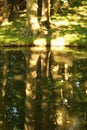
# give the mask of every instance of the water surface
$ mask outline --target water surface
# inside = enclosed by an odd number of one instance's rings
[[[0,50],[0,130],[87,130],[87,51],[84,49],[75,49],[63,48],[65,49],[57,48],[39,48],[33,47],[35,48],[14,48],[16,49],[2,48]]]

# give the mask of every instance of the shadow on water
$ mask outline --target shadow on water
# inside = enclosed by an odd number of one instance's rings
[[[47,48],[33,47],[35,48],[12,49],[8,49],[10,48],[0,50],[0,130],[86,130],[87,128],[87,51],[83,49],[75,49],[65,48],[61,50],[60,48]]]

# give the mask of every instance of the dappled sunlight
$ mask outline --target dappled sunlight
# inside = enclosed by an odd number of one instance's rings
[[[46,46],[47,44],[47,42],[45,38],[38,38],[34,40],[34,45],[39,46]]]
[[[1,43],[4,43],[0,45],[2,46],[5,45],[11,46],[9,45],[21,45],[19,44],[24,45],[24,41],[27,41],[25,40],[26,38],[28,42],[29,41],[29,37],[25,36],[24,38],[24,36],[20,36],[21,30],[22,30],[24,26],[23,27],[25,17],[20,17],[19,15],[20,19],[18,18],[14,21],[8,22],[12,24],[5,25],[4,23],[3,27],[1,24],[0,29],[0,39]]]
[[[3,21],[1,25],[2,26],[12,25],[12,22],[9,22],[7,19]]]
[[[71,23],[70,21],[71,25],[79,25],[79,23],[75,21],[71,21]]]
[[[8,21],[4,22],[0,25],[3,26],[5,26],[13,24],[10,22],[6,22]]]
[[[0,38],[4,38],[3,34],[2,36],[1,34]]]
[[[18,38],[16,37],[15,39],[14,36],[12,40],[12,37],[7,36],[9,37],[7,37],[3,36],[4,39],[0,40],[4,43],[2,44],[12,42],[14,42],[11,44],[15,44],[13,43],[18,42]],[[20,44],[20,43],[19,42],[19,44]]]
[[[20,14],[19,17],[26,17],[26,13],[22,13],[24,14]]]
[[[56,113],[57,113],[57,120],[56,121],[60,128],[64,128],[68,130],[69,128],[69,130],[73,130],[79,128],[79,124],[80,122],[77,116],[71,116],[69,115],[67,110],[63,108],[59,109],[58,109]]]
[[[44,29],[44,28],[39,26],[37,17],[33,17],[33,15],[30,16],[31,18],[32,30],[35,30],[35,37],[27,35],[26,37],[26,33],[25,29],[23,34],[20,33],[22,33],[25,26],[26,14],[26,9],[17,16],[18,17],[13,20],[15,21],[8,22],[10,21],[5,21],[1,24],[0,29],[0,42],[1,42],[5,43],[2,45],[8,45],[6,44],[15,45],[13,44],[22,45],[31,45],[32,43],[37,46],[45,46],[48,44],[54,46],[62,46],[60,47],[67,46],[75,46],[82,45],[80,46],[86,45],[87,39],[87,8],[86,4],[87,2],[82,1],[82,5],[78,6],[77,5],[72,7],[72,5],[69,9],[67,13],[68,14],[62,15],[64,14],[56,14],[52,16],[51,17],[50,29]],[[37,8],[37,4],[33,5],[32,9],[34,12]]]
[[[27,12],[26,23],[26,27],[30,29],[26,30],[29,32],[33,31],[33,34],[36,34],[36,32],[40,27],[38,20],[37,14],[38,4],[37,6],[37,1],[26,1],[27,8]]]
[[[31,83],[26,83],[26,96],[32,96],[31,85]],[[27,106],[28,108],[28,104],[26,104]],[[26,103],[28,103],[27,101]]]
[[[67,20],[63,21],[52,21],[52,25],[53,24],[56,26],[60,26],[58,27],[63,26],[68,26],[69,25],[69,21],[65,21]]]
[[[37,9],[38,7],[36,3],[33,3],[32,10],[33,11],[37,11]]]
[[[76,34],[68,34],[64,35],[64,37],[69,45],[70,42],[73,42],[74,39],[74,41],[77,40],[75,41],[79,40],[78,35]]]
[[[65,40],[63,37],[58,37],[52,40],[51,41],[51,45],[54,46],[62,46],[66,45]]]
[[[84,16],[87,16],[87,5],[85,3],[84,6],[79,6],[78,9],[77,13]]]
[[[87,23],[85,23],[81,22],[80,24],[82,28],[83,28],[87,29]],[[85,34],[85,33],[84,32],[84,34]]]
[[[56,15],[52,17],[52,24],[55,26],[52,26],[53,31],[52,36],[52,43],[55,43],[52,45],[56,45],[56,40],[59,46],[59,40],[60,38],[58,37],[63,37],[62,40],[62,44],[61,43],[60,41],[60,45],[72,45],[73,47],[73,45],[75,46],[82,45],[82,46],[86,43],[87,39],[86,34],[87,36],[87,30],[86,32],[87,24],[86,16],[87,14],[87,7],[85,5],[85,4],[83,5],[78,7],[76,6],[72,8],[70,6],[70,12],[68,12],[66,16],[60,16]],[[56,30],[55,28],[56,26]]]
[[[32,26],[32,28],[35,32],[35,30],[40,29],[40,28],[37,17],[35,17],[32,15],[30,15],[31,18],[30,23]]]

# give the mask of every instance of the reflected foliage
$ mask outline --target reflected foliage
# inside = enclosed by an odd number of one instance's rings
[[[71,129],[76,130],[86,130],[87,126],[87,71],[87,52],[84,50],[63,50],[65,51],[47,49],[39,50],[34,48],[30,48],[28,51],[28,49],[15,51],[16,50],[6,50],[6,51],[2,49],[0,52],[0,76],[1,74],[0,81],[0,117],[0,121],[3,122],[0,126],[1,130],[4,130],[4,127],[8,128],[9,127],[10,128],[6,130],[27,130],[25,126],[24,128],[25,119],[27,119],[28,123],[26,125],[29,130],[65,130]],[[3,96],[2,90],[4,87],[4,94]],[[26,102],[25,104],[25,100],[26,98]],[[6,71],[5,69],[6,66]],[[25,114],[30,114],[28,115]]]
[[[5,93],[6,93],[4,101],[5,108],[4,115],[4,119],[6,123],[9,127],[13,128],[13,129],[17,127],[17,128],[22,130],[23,129],[24,115],[24,101],[25,91],[24,93],[25,89],[24,80],[25,70],[24,57],[22,52],[20,51],[21,52],[16,51],[12,52],[8,51],[7,54],[8,61],[7,64],[7,83],[5,87]],[[3,68],[3,64],[4,60],[5,60],[3,56],[5,52],[3,51],[1,51],[0,58],[1,58],[0,67],[0,73],[2,73],[1,75],[3,75],[2,69]],[[0,81],[2,81],[4,77],[0,77],[1,78]],[[1,87],[3,87],[2,83],[0,86]],[[2,102],[1,100],[1,102],[0,105]],[[1,114],[1,110],[0,112]]]

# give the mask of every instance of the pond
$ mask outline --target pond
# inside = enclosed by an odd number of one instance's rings
[[[17,48],[13,49],[9,48],[1,48],[0,51],[0,130],[87,130],[87,52],[85,49],[69,48],[63,48],[57,47],[51,48],[32,47],[28,48]]]

